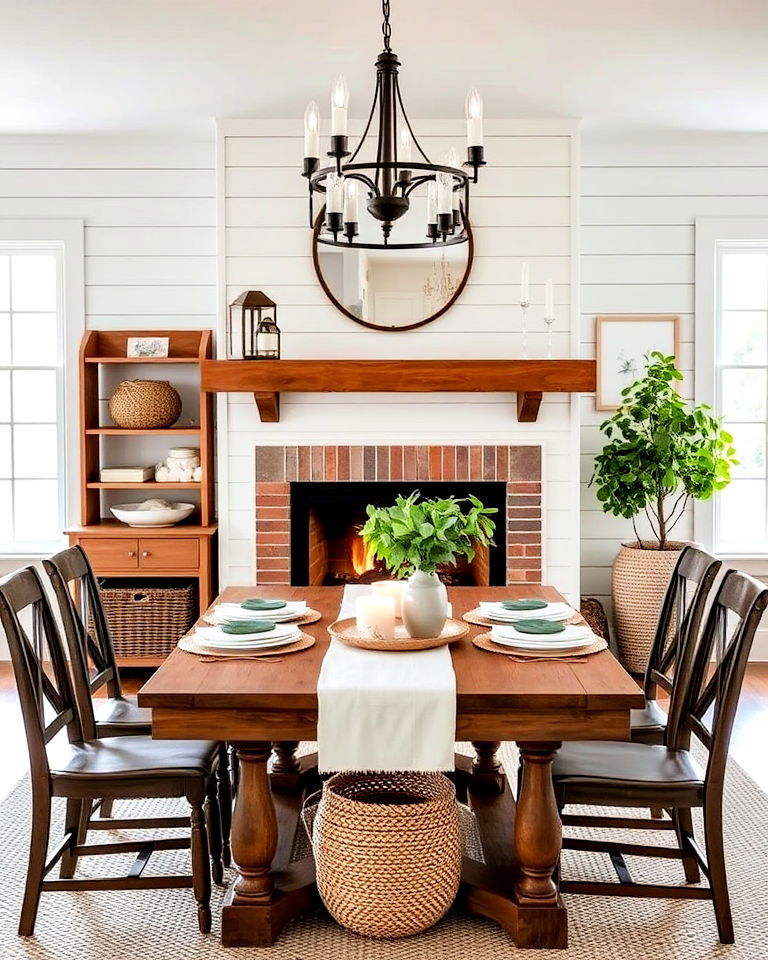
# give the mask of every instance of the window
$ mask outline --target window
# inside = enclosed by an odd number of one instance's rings
[[[39,556],[60,548],[77,483],[77,348],[83,329],[83,292],[82,223],[78,221],[0,221],[0,554]]]
[[[696,306],[696,359],[697,399],[711,404],[733,436],[739,464],[733,469],[731,484],[710,503],[697,506],[696,536],[722,556],[768,556],[768,234],[768,221],[746,219],[729,221],[715,220],[697,221]],[[708,523],[698,523],[705,510],[709,514]]]
[[[15,249],[0,244],[0,542],[5,551],[43,552],[59,543],[64,518],[63,451],[64,430],[61,254],[59,250],[39,248]]]

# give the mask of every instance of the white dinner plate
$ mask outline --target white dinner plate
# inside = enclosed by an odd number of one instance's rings
[[[196,633],[196,640],[207,643],[223,643],[240,645],[244,643],[266,643],[287,638],[294,640],[298,639],[300,632],[298,627],[288,624],[277,626],[271,630],[257,633],[233,635],[224,633],[219,627],[198,627]]]
[[[493,627],[491,633],[492,641],[501,645],[530,650],[564,650],[577,648],[590,645],[597,637],[588,629],[573,635],[566,636],[565,633],[550,636],[546,638],[539,636],[519,633],[508,628]]]
[[[265,642],[231,642],[227,643],[211,641],[204,641],[195,636],[195,639],[200,649],[212,652],[224,651],[228,652],[241,651],[254,651],[261,650],[276,649],[296,642],[299,637],[285,637]]]

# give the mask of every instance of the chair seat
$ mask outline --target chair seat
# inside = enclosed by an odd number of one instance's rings
[[[648,700],[644,709],[631,710],[630,723],[631,740],[635,742],[659,745],[663,743],[667,721],[667,715],[655,700]]]
[[[700,806],[703,798],[704,773],[688,751],[641,743],[601,741],[564,742],[553,763],[553,780],[560,799],[567,804],[575,802],[625,806]]]
[[[140,708],[133,697],[115,698],[103,698],[97,697],[92,700],[98,737],[112,737],[130,735],[151,735],[151,710],[147,708]]]
[[[49,756],[51,775],[55,785],[57,780],[98,781],[131,781],[151,779],[173,779],[196,778],[210,775],[217,757],[218,743],[211,741],[157,741],[145,736],[112,737],[70,744],[51,745]]]

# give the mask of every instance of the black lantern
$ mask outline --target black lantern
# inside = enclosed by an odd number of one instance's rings
[[[280,359],[280,331],[276,322],[276,304],[261,291],[245,291],[230,305],[227,334],[227,351],[230,359]]]

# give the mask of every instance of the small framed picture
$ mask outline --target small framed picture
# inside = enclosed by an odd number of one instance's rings
[[[615,411],[622,403],[621,391],[643,375],[646,364],[646,355],[656,350],[667,356],[672,355],[679,361],[680,349],[679,317],[667,315],[622,316],[596,316],[596,336],[597,388],[595,408],[600,411]]]
[[[167,358],[169,353],[169,337],[129,337],[127,340],[127,357],[136,358]]]

